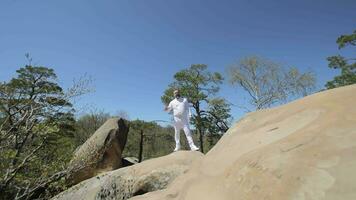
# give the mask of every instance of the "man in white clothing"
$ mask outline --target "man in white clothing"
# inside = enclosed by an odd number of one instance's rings
[[[175,134],[175,138],[176,146],[174,150],[175,151],[181,150],[180,149],[180,131],[182,128],[184,132],[191,150],[194,151],[199,150],[199,148],[195,146],[195,145],[192,138],[191,133],[189,126],[189,118],[191,117],[191,113],[189,108],[189,104],[186,98],[182,98],[180,94],[179,90],[175,90],[174,93],[175,99],[170,102],[168,106],[165,107],[165,111],[169,112],[173,111],[174,124]]]

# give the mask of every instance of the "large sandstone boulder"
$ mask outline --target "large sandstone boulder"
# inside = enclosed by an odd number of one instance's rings
[[[163,157],[149,160],[127,167],[104,173],[90,179],[83,181],[67,190],[54,197],[53,200],[97,200],[101,199],[110,200],[124,200],[136,195],[141,195],[148,192],[164,189],[177,177],[188,172],[193,161],[197,161],[202,158],[203,154],[199,152],[179,151]]]
[[[69,175],[67,178],[69,184],[75,184],[92,177],[102,172],[111,171],[120,168],[122,165],[122,160],[121,156],[127,139],[127,134],[129,130],[129,125],[125,120],[117,118],[111,118],[106,121],[75,153],[69,165]]]
[[[176,179],[165,190],[148,193],[135,197],[131,199],[160,200],[164,199],[175,200],[256,200],[347,200],[356,199],[356,85],[349,86],[318,93],[273,109],[263,110],[249,114],[241,120],[224,135],[217,145],[198,162],[194,163],[189,171]]]

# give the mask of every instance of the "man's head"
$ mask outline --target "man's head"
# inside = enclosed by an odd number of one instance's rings
[[[178,98],[181,97],[180,92],[177,88],[175,91],[174,89],[173,95],[174,93],[174,97]]]

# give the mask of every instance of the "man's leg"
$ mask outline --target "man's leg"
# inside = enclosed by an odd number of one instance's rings
[[[192,138],[191,133],[189,126],[189,124],[185,124],[183,127],[184,132],[186,136],[187,140],[191,150],[194,151],[199,150],[199,148],[195,146],[194,142]]]
[[[174,125],[175,135],[175,140],[176,146],[174,150],[175,151],[176,151],[180,150],[180,133],[181,127],[177,124]]]

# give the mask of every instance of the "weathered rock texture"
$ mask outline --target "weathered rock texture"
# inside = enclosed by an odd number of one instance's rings
[[[204,155],[199,152],[179,151],[163,157],[142,162],[129,167],[121,168],[114,171],[104,173],[90,179],[84,181],[74,186],[53,198],[57,200],[98,200],[102,199],[109,200],[124,200],[136,195],[140,195],[149,192],[163,189],[177,177],[187,172],[194,161],[198,161]]]
[[[179,177],[163,191],[151,192],[131,199],[137,200],[141,199],[150,200],[174,199],[179,200],[263,200],[347,200],[356,199],[356,84],[315,94],[280,107],[251,113],[238,122],[200,162],[196,162],[187,173]]]
[[[356,199],[356,84],[315,94],[282,106],[273,109],[263,110],[249,114],[241,120],[225,134],[216,146],[203,157],[197,152],[177,152],[167,156],[146,161],[142,163],[103,174],[85,181],[58,195],[55,199],[125,199],[130,198],[134,200],[144,199],[149,200],[238,200],[345,200]]]
[[[122,166],[122,161],[121,157],[127,138],[127,134],[129,130],[129,125],[125,120],[117,118],[111,118],[104,123],[80,148],[76,151],[74,156],[69,165],[69,170],[70,172],[67,178],[69,184],[75,184],[92,177],[102,172],[111,171],[117,169]]]

